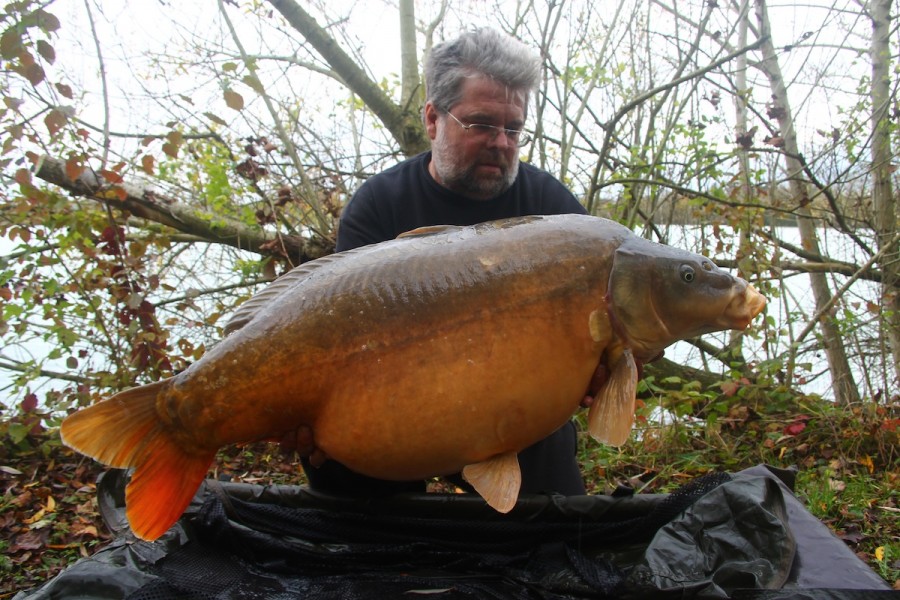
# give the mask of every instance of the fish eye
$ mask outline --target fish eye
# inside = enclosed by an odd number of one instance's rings
[[[680,271],[681,278],[684,282],[689,283],[693,281],[695,277],[695,273],[694,269],[690,266],[685,264],[681,266]]]

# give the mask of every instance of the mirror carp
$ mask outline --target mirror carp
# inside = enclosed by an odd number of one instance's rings
[[[305,425],[311,428],[317,449],[356,472],[382,479],[412,480],[460,472],[497,511],[507,512],[515,505],[521,480],[516,454],[561,427],[577,411],[586,394],[595,396],[587,417],[592,437],[617,446],[625,442],[632,427],[639,368],[675,341],[718,330],[743,329],[762,311],[766,300],[748,283],[723,271],[705,257],[643,239],[614,221],[581,214],[506,219],[465,227],[428,227],[392,240],[325,257],[294,268],[242,305],[226,326],[226,336],[186,370],[168,379],[127,390],[68,416],[60,426],[63,443],[109,466],[135,469],[126,490],[126,514],[137,537],[154,540],[178,520],[202,482],[220,446],[276,438]]]

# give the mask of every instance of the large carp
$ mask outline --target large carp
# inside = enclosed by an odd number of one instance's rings
[[[391,480],[411,480],[461,471],[489,504],[508,512],[517,500],[520,476],[516,453],[561,427],[579,407],[598,371],[609,373],[588,414],[589,432],[603,442],[622,444],[632,426],[638,367],[675,341],[717,330],[745,328],[766,302],[753,287],[716,267],[705,257],[648,241],[612,221],[581,214],[499,220],[468,227],[428,227],[394,240],[327,257],[295,268],[243,305],[225,328],[229,334],[193,365],[172,378],[122,392],[66,418],[60,430],[65,444],[110,466],[135,469],[126,491],[127,517],[136,536],[155,540],[181,516],[222,445],[272,438],[308,425],[319,450],[360,474]]]

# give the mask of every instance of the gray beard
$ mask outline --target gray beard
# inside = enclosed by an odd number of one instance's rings
[[[511,167],[501,166],[501,173],[499,177],[493,178],[479,177],[475,175],[475,165],[465,166],[458,163],[453,153],[449,149],[444,136],[439,134],[432,142],[432,163],[442,185],[454,192],[469,198],[480,200],[489,200],[497,197],[510,188],[516,179],[518,171],[518,160],[514,161]]]

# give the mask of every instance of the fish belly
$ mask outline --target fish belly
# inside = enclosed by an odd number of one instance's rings
[[[346,366],[313,426],[317,445],[331,457],[358,472],[383,479],[405,480],[458,472],[463,467],[509,451],[519,451],[552,433],[569,419],[578,408],[602,351],[591,339],[587,328],[589,311],[574,309],[567,318],[539,302],[529,307],[475,315],[467,321],[455,321],[426,335],[406,342],[359,352]]]

